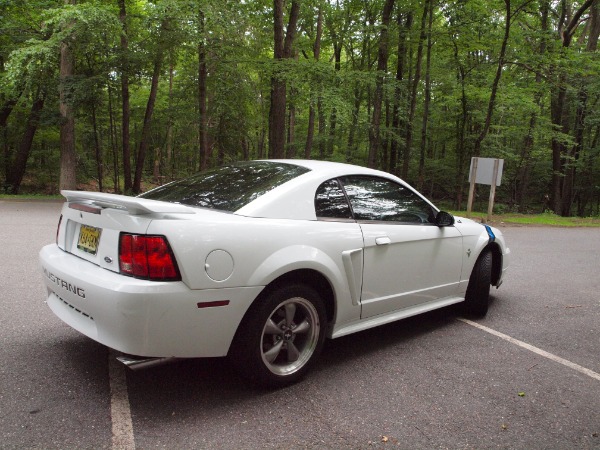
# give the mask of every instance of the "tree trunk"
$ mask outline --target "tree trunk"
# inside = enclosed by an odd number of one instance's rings
[[[266,132],[263,125],[257,137],[257,155],[258,159],[264,159],[265,155],[264,156],[265,144],[265,137],[267,133]]]
[[[108,100],[109,126],[110,145],[112,150],[113,164],[113,190],[116,194],[120,193],[119,180],[119,171],[118,152],[116,142],[116,136],[115,123],[113,109],[112,90],[109,82],[107,82]]]
[[[390,123],[392,114],[391,113],[391,104],[389,98],[386,98],[384,102],[385,106],[385,132],[381,140],[382,157],[381,158],[381,169],[385,171],[389,172],[389,151]]]
[[[420,153],[418,172],[418,181],[417,186],[420,191],[423,187],[424,181],[425,161],[425,157],[427,145],[427,130],[429,118],[429,109],[431,98],[431,76],[430,72],[431,66],[431,51],[433,43],[431,37],[432,32],[433,6],[433,0],[428,1],[429,14],[427,36],[426,66],[425,77],[425,92],[424,107],[421,134]]]
[[[15,99],[11,99],[6,101],[0,109],[0,128],[2,128],[6,127],[7,122],[8,118],[14,107],[17,103],[18,99],[16,97]]]
[[[269,117],[269,158],[284,158],[285,154],[286,120],[286,82],[278,73],[272,76],[271,85],[271,103]],[[274,60],[279,61],[290,58],[292,53],[292,46],[295,35],[297,22],[299,14],[299,2],[295,0],[292,1],[291,9],[286,33],[284,40],[283,21],[284,0],[274,0]]]
[[[224,146],[226,130],[225,127],[225,123],[224,114],[220,114],[218,123],[217,140],[217,166],[221,166],[224,164],[225,156],[225,150]]]
[[[286,158],[292,159],[296,157],[295,140],[296,112],[295,104],[291,103],[288,109],[288,118],[287,133]],[[292,91],[292,96],[295,95],[295,91]]]
[[[8,171],[6,183],[11,193],[18,194],[22,180],[26,170],[27,161],[30,153],[33,141],[39,122],[45,99],[45,93],[38,92],[32,105],[26,127],[24,132],[16,155],[10,171]]]
[[[100,145],[97,126],[96,107],[95,102],[91,105],[92,113],[92,123],[94,142],[95,156],[96,162],[96,166],[98,181],[98,190],[103,193],[103,182],[104,172],[103,168],[104,164],[102,150]]]
[[[307,136],[304,153],[304,157],[308,160],[311,156],[314,136],[315,116],[315,108],[313,102],[311,102],[309,108],[309,112]],[[323,16],[322,7],[319,7],[318,11],[317,26],[317,30],[314,44],[313,46],[314,60],[318,62],[320,55],[320,50],[322,34]]]
[[[505,0],[506,15],[505,16],[505,26],[504,35],[498,60],[498,63],[495,77],[493,82],[485,120],[483,128],[477,138],[474,147],[474,156],[479,158],[481,151],[481,145],[489,130],[493,113],[499,84],[502,74],[505,61],[505,57],[508,40],[510,35],[511,17],[511,7],[510,0]]]
[[[333,151],[335,138],[335,132],[337,124],[337,111],[334,105],[332,109],[330,117],[330,123],[328,136],[326,149],[327,157],[329,158],[333,155]],[[342,42],[340,37],[339,41],[337,37],[334,40],[334,70],[338,73],[341,69],[341,64]],[[336,81],[336,88],[338,87],[338,83]]]
[[[309,113],[307,129],[307,135],[304,152],[304,159],[310,159],[312,152],[312,146],[314,138],[315,114],[315,109],[312,102],[309,107]]]
[[[520,212],[526,212],[526,202],[528,191],[532,161],[531,154],[534,144],[534,134],[537,124],[539,111],[531,113],[528,132],[524,139],[521,152],[521,158],[518,169],[516,179],[516,192],[515,199]],[[546,35],[548,31],[549,2],[546,0],[541,2],[540,9],[541,28],[542,36],[538,51],[540,58],[545,55],[547,46],[547,39]],[[535,78],[536,86],[538,86],[538,90],[535,94],[535,102],[540,112],[542,111],[542,99],[543,93],[541,89],[542,77],[541,73],[538,71]]]
[[[285,145],[285,134],[286,92],[286,82],[280,79],[273,78],[271,82],[271,101],[269,127],[269,158],[280,159],[284,157]]]
[[[199,35],[198,52],[198,98],[199,120],[199,148],[200,170],[203,171],[207,169],[209,161],[208,136],[207,130],[208,128],[207,103],[207,74],[205,34],[205,19],[203,11],[199,12],[199,27],[198,31]]]
[[[149,144],[151,123],[156,99],[159,79],[162,63],[162,55],[159,55],[154,64],[154,68],[151,83],[151,88],[149,97],[146,108],[142,131],[137,154],[135,176],[133,186],[133,192],[137,194],[141,193],[141,184],[145,159]]]
[[[593,190],[589,188],[594,184],[594,164],[597,154],[589,151],[588,154],[584,156],[585,160],[581,165],[582,168],[580,177],[582,180],[579,184],[582,186],[577,194],[579,198],[578,210],[577,212],[578,216],[586,216],[587,205],[591,199]],[[590,12],[590,18],[588,22],[588,29],[589,33],[588,40],[586,47],[586,52],[596,52],[600,35],[600,2],[598,1],[592,5]],[[581,100],[582,110],[582,115],[578,121],[577,145],[581,149],[584,144],[584,126],[587,114],[588,92],[586,80],[583,80],[579,96]],[[597,133],[595,137],[590,135],[590,142],[586,148],[591,149],[596,148],[598,135]]]
[[[515,187],[516,191],[515,195],[515,199],[519,212],[525,213],[527,209],[525,204],[527,196],[531,169],[531,154],[534,144],[534,134],[537,122],[537,114],[535,112],[531,114],[529,123],[528,132],[523,141],[521,149],[521,154],[515,182]]]
[[[285,158],[292,159],[296,157],[296,139],[295,135],[296,127],[296,107],[294,101],[291,101],[288,108],[287,119],[287,132],[285,152]],[[293,86],[290,88],[290,92],[292,99],[296,98],[298,94],[298,90]],[[294,60],[298,61],[299,56],[298,52],[295,52]]]
[[[357,129],[360,110],[361,103],[363,94],[358,82],[354,90],[354,103],[352,111],[352,123],[349,132],[346,155],[346,161],[351,162],[356,149],[355,137],[356,129]]]
[[[407,13],[404,25],[402,22],[403,15],[398,11],[397,23],[399,30],[399,35],[397,53],[396,82],[393,111],[392,114],[392,130],[394,135],[391,142],[390,153],[390,169],[392,173],[398,175],[398,161],[400,144],[401,128],[400,112],[404,101],[404,97],[402,87],[402,83],[404,79],[404,70],[407,54],[407,39],[413,24],[413,16],[412,12]]]
[[[77,188],[76,174],[77,158],[75,144],[75,122],[72,99],[67,91],[72,91],[70,84],[73,80],[74,70],[74,58],[70,43],[72,37],[68,37],[60,44],[60,101],[59,105],[60,119],[60,179],[59,186],[60,190],[73,190]],[[65,0],[65,4],[74,4],[76,0]]]
[[[567,168],[565,164],[568,154],[567,148],[561,140],[557,138],[553,138],[551,143],[552,151],[552,174],[551,204],[555,214],[568,215],[572,198],[571,191],[563,192],[563,186]],[[558,88],[552,93],[551,110],[552,123],[556,130],[566,134],[568,130],[565,123],[565,111],[568,107],[567,103],[566,88],[567,77],[564,71],[560,70],[558,77]],[[593,5],[596,0],[586,0],[577,10],[570,19],[568,23],[564,22],[566,15],[566,7],[564,7],[559,24],[559,34],[562,42],[561,55],[560,59],[564,59],[566,50],[570,45],[574,34],[580,23],[581,16]]]
[[[596,52],[598,47],[598,42],[600,38],[600,2],[596,1],[591,8],[590,15],[590,28],[588,42],[586,49],[589,52]]]
[[[320,95],[317,101],[318,130],[318,142],[319,158],[324,160],[326,147],[325,145],[326,137],[325,138],[326,130],[326,120],[324,110],[322,97]]]
[[[373,114],[371,124],[369,130],[369,142],[368,167],[373,168],[377,167],[377,160],[380,144],[380,128],[382,108],[384,76],[387,69],[388,53],[388,29],[394,4],[394,0],[386,0],[383,10],[380,34],[380,40],[378,48],[378,58],[376,87],[373,102]]]
[[[2,133],[2,137],[4,142],[3,148],[4,170],[4,174],[6,183],[6,188],[9,188],[8,178],[10,177],[10,171],[11,149],[8,143],[8,139],[6,126],[8,118],[14,107],[17,103],[18,99],[10,99],[5,102],[0,110],[0,133]]]
[[[120,40],[122,56],[121,75],[122,116],[122,147],[123,163],[124,185],[124,191],[127,193],[131,192],[133,188],[131,175],[132,171],[131,166],[130,133],[130,117],[129,72],[129,61],[127,16],[125,0],[118,0],[119,8],[120,11],[119,16],[122,26],[122,31]]]
[[[365,92],[364,85],[356,80],[354,87],[354,103],[352,111],[352,124],[349,133],[346,154],[346,162],[352,162],[358,149],[358,145],[356,135],[359,119],[360,108]],[[363,22],[362,35],[364,36],[362,40],[362,47],[360,53],[360,60],[358,66],[354,63],[353,68],[361,71],[370,68],[371,58],[370,60],[371,37],[370,31],[375,20],[375,14],[367,10],[367,16]],[[370,117],[370,109],[366,114]]]
[[[458,210],[462,209],[463,192],[463,188],[465,177],[466,166],[465,161],[467,157],[466,141],[467,123],[469,119],[469,111],[466,93],[466,70],[459,57],[458,47],[457,43],[453,39],[454,54],[457,70],[457,78],[461,88],[461,114],[456,121],[456,132],[457,136],[456,153],[455,191],[456,193],[455,202],[455,206]]]
[[[173,179],[173,126],[174,122],[173,113],[173,93],[174,73],[175,71],[173,61],[174,57],[171,53],[171,61],[169,65],[169,82],[168,105],[168,114],[166,136],[166,167],[164,168],[165,176],[169,176]],[[159,173],[160,171],[160,158],[159,160]]]
[[[584,77],[580,82],[580,86],[577,96],[578,100],[575,121],[574,132],[575,142],[569,152],[568,158],[569,162],[565,166],[565,175],[563,180],[561,208],[561,215],[566,216],[571,215],[572,204],[576,195],[575,186],[577,167],[581,154],[584,148],[584,136],[585,126],[588,110],[588,84],[590,84],[589,77]],[[600,29],[600,24],[599,15],[600,3],[597,2],[591,6],[590,17],[588,21],[589,36],[585,51],[591,53],[596,52]]]
[[[248,141],[245,137],[242,137],[240,143],[242,151],[242,157],[244,161],[248,161],[250,158],[250,151]]]
[[[311,102],[311,104],[309,107],[309,113],[307,129],[307,136],[305,144],[304,155],[304,159],[310,159],[312,151],[312,145],[314,138],[315,113],[314,107]]]
[[[420,25],[421,25],[417,53],[417,59],[415,65],[415,73],[412,81],[412,85],[410,97],[410,104],[406,129],[406,136],[405,149],[403,157],[403,163],[401,176],[406,179],[408,176],[408,171],[410,162],[413,133],[413,124],[416,108],[418,86],[420,82],[423,48],[423,44],[426,37],[426,22],[428,11],[428,0],[425,0],[423,7],[423,13]]]

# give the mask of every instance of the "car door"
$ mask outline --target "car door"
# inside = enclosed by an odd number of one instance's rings
[[[367,318],[457,295],[462,266],[462,236],[454,226],[438,227],[434,222],[436,212],[430,204],[409,187],[386,178],[358,175],[339,178],[349,200],[354,218],[362,229],[364,240],[364,263],[361,301],[362,307],[361,318]]]

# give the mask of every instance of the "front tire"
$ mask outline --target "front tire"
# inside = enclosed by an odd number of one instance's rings
[[[325,337],[326,312],[322,299],[316,291],[307,285],[296,284],[278,288],[257,300],[253,305],[240,325],[231,347],[229,356],[233,364],[242,375],[259,385],[271,387],[280,387],[296,382],[306,374],[321,351]]]
[[[491,281],[492,255],[490,249],[484,249],[476,262],[469,280],[464,305],[464,312],[471,317],[479,318],[483,317],[487,314],[489,303],[489,296]]]

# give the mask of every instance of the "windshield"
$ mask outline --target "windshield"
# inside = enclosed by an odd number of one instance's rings
[[[194,175],[188,178],[159,187],[138,196],[143,198],[221,210],[233,212],[241,208],[266,193],[288,181],[310,171],[306,168],[286,163],[264,161],[251,161],[231,164]]]

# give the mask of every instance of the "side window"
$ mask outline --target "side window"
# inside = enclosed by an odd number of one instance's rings
[[[389,221],[420,224],[432,223],[434,219],[434,211],[429,204],[412,190],[391,180],[370,176],[348,176],[340,179],[348,196],[356,220],[371,221]]]
[[[342,219],[352,219],[352,214],[347,199],[339,183],[336,179],[332,179],[321,184],[317,190],[315,196],[315,209],[317,218]]]

